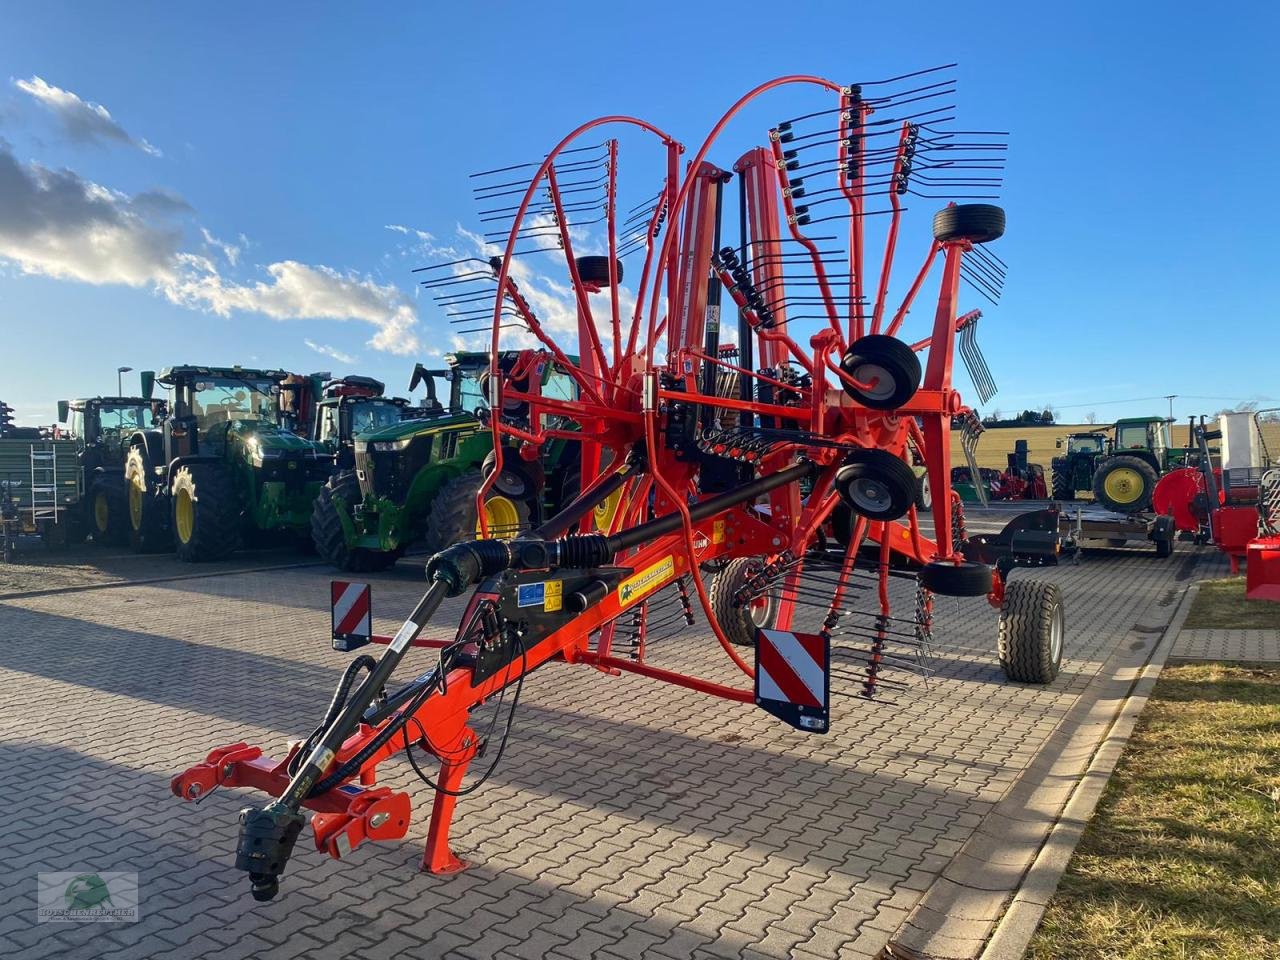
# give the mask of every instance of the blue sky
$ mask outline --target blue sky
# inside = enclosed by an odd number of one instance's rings
[[[449,330],[408,271],[429,258],[407,227],[453,245],[458,225],[477,226],[466,173],[538,156],[581,120],[615,111],[645,116],[693,146],[731,101],[757,82],[792,71],[865,81],[957,60],[961,125],[1012,131],[1003,203],[1010,225],[997,250],[1010,267],[1005,297],[983,320],[979,338],[1002,391],[986,409],[1057,406],[1066,420],[1168,410],[1164,400],[1121,401],[1175,394],[1178,417],[1252,400],[1280,400],[1280,329],[1272,286],[1280,208],[1271,178],[1279,154],[1273,45],[1280,19],[1269,4],[1234,6],[1224,16],[1191,4],[959,5],[735,4],[695,13],[688,4],[523,4],[76,5],[48,3],[6,7],[0,57],[0,398],[18,407],[20,423],[49,423],[57,398],[113,392],[115,367],[156,368],[183,361],[372,373],[402,393],[414,362],[449,347]],[[783,95],[747,117],[713,158],[726,167],[774,121],[808,107]],[[67,204],[34,203],[22,191],[38,180],[69,191],[77,203],[106,205],[112,229],[88,236]]]

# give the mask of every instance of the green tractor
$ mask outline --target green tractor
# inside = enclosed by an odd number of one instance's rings
[[[461,540],[475,538],[480,530],[475,497],[496,460],[490,430],[486,427],[489,354],[482,352],[460,352],[446,356],[447,368],[431,370],[417,364],[409,390],[425,385],[428,395],[420,410],[423,415],[354,438],[355,469],[336,472],[317,497],[310,525],[318,553],[343,570],[364,572],[390,568],[412,543],[421,543],[433,553]],[[561,438],[546,444],[543,461],[526,462],[515,449],[504,450],[502,471],[488,494],[485,509],[490,536],[508,537],[541,520],[544,509],[569,500],[578,491],[578,444]],[[572,378],[547,361],[539,366],[541,393],[565,399],[577,397]],[[500,356],[500,366],[508,371],[527,359],[528,351],[507,351]],[[527,416],[524,403],[506,403],[502,415],[510,420]],[[436,398],[435,378],[450,384],[447,407]]]
[[[312,502],[332,471],[333,457],[320,443],[297,436],[284,425],[280,402],[280,385],[288,375],[285,371],[183,365],[166,369],[154,381],[172,389],[171,403],[158,428],[133,433],[123,468],[127,488],[131,541],[137,551],[175,549],[180,560],[194,562],[219,559],[259,536],[302,538],[308,530]],[[143,373],[144,395],[150,395],[153,377]]]
[[[320,443],[335,457],[334,470],[350,470],[354,468],[354,436],[371,432],[396,424],[405,418],[409,402],[403,398],[384,396],[385,386],[380,380],[353,374],[334,380],[329,373],[316,373],[308,376],[290,376],[282,386],[281,404],[287,424],[294,432]]]
[[[67,518],[72,540],[82,539],[86,532],[98,543],[117,546],[129,543],[128,498],[123,469],[130,437],[154,425],[155,413],[160,408],[147,399],[138,397],[97,397],[58,402],[58,420],[67,425],[67,433],[75,445],[82,494],[77,504],[78,511]]]
[[[1120,513],[1137,513],[1149,508],[1156,482],[1163,473],[1185,461],[1185,452],[1171,447],[1169,421],[1156,417],[1138,417],[1117,420],[1109,437],[1100,432],[1074,434],[1068,437],[1065,455],[1052,459],[1052,491],[1055,500],[1073,501],[1080,490],[1091,490],[1097,503]]]

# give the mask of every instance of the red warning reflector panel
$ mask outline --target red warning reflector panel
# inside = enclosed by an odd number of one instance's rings
[[[756,635],[755,701],[762,709],[798,729],[818,733],[826,733],[829,728],[829,670],[830,650],[829,639],[822,635],[758,629]]]
[[[371,588],[368,584],[334,580],[331,584],[331,607],[333,647],[338,650],[348,651],[368,643],[372,634],[371,597]]]

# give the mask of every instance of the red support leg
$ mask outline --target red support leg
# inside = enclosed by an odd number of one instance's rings
[[[475,753],[475,733],[469,729],[464,731],[461,742],[469,745],[455,752],[450,752],[448,759],[442,759],[438,783],[441,789],[436,792],[421,869],[441,876],[459,872],[469,865],[455,856],[449,848],[448,835],[457,797],[450,794],[460,789],[468,765]]]

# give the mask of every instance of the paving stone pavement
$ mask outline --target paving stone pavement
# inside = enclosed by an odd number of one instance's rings
[[[15,798],[0,846],[7,869],[0,911],[0,956],[77,958],[414,957],[516,958],[869,957],[879,954],[927,890],[1038,755],[1148,604],[1172,604],[1195,570],[1192,554],[1166,562],[1119,553],[1047,571],[1067,595],[1069,632],[1063,674],[1048,688],[1006,684],[994,656],[996,614],[983,601],[939,599],[935,616],[936,675],[925,692],[896,708],[838,698],[829,736],[800,734],[755,709],[632,676],[609,678],[585,667],[547,666],[527,681],[506,758],[487,785],[459,802],[452,838],[471,869],[446,879],[417,873],[430,795],[399,760],[382,767],[382,781],[416,796],[415,821],[403,842],[363,845],[341,864],[318,855],[304,833],[275,902],[256,904],[232,864],[242,792],[220,789],[195,806],[172,798],[167,781],[216,746],[246,740],[280,756],[288,739],[305,735],[321,717],[347,656],[328,650],[327,572],[295,569],[0,600],[0,756],[0,784]],[[141,920],[131,924],[35,924],[37,871],[137,870],[141,885]],[[658,643],[650,661],[733,683],[736,674],[702,628]],[[391,631],[422,591],[421,571],[402,563],[393,573],[371,577],[379,629]],[[447,636],[463,607],[448,600],[428,632]],[[424,650],[403,670],[407,677],[430,661]]]

